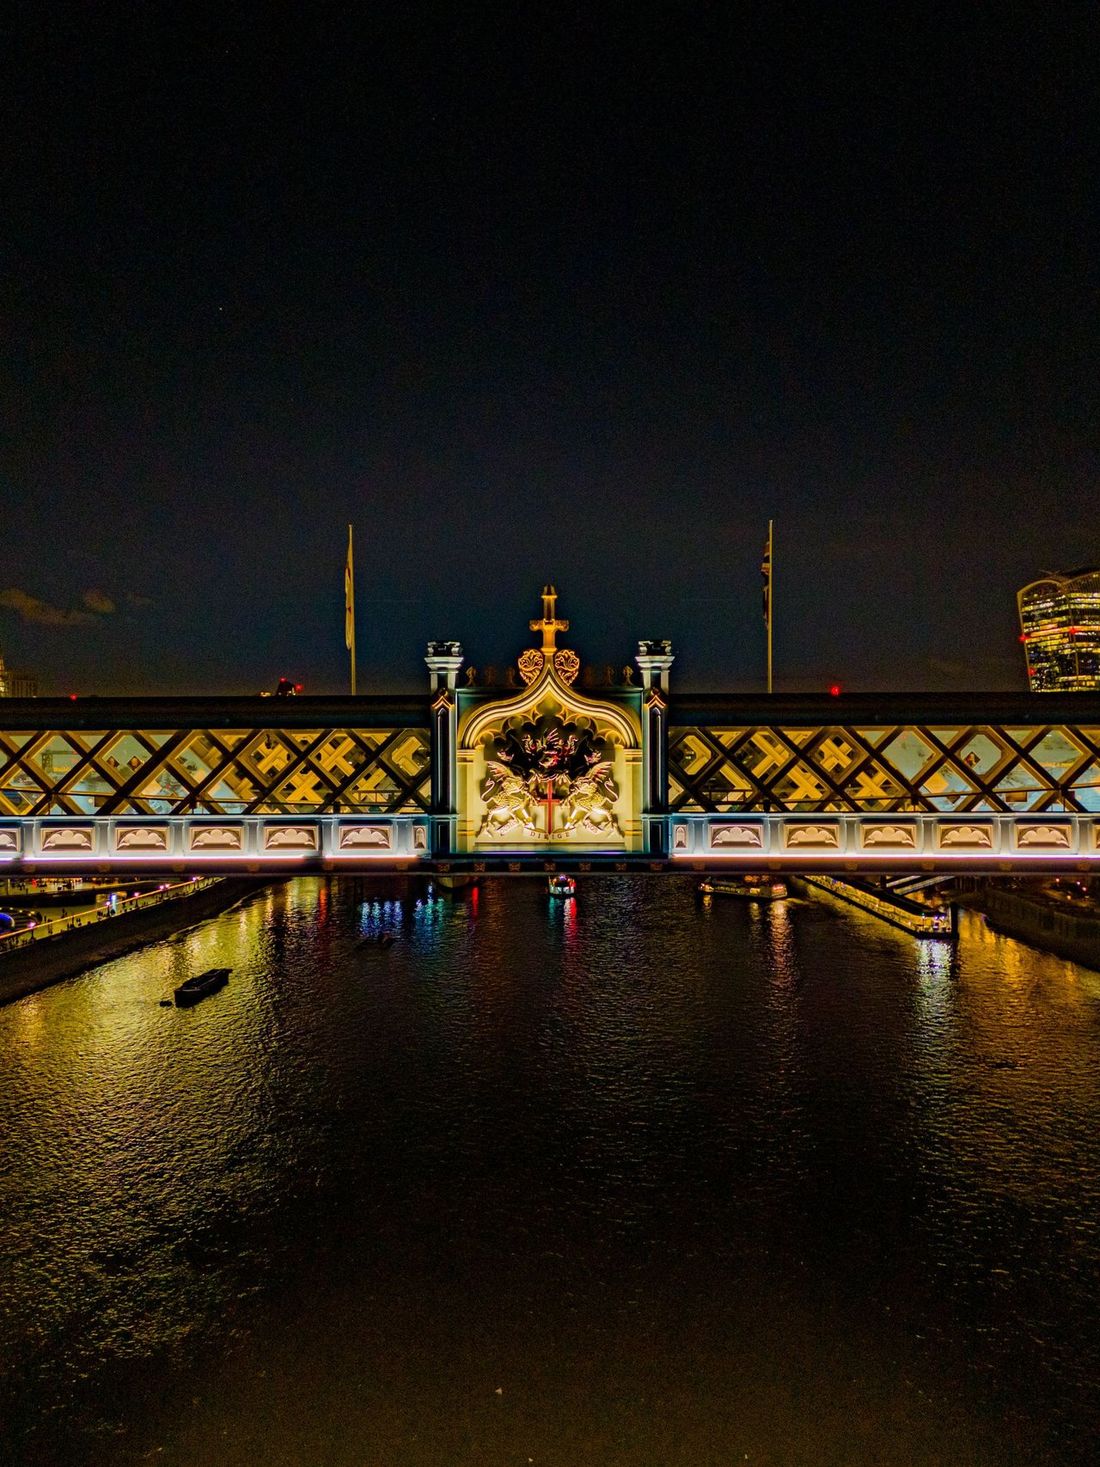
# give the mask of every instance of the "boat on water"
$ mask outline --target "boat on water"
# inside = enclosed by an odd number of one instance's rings
[[[231,968],[213,968],[190,978],[174,990],[175,1004],[180,1007],[193,1005],[206,996],[224,987],[228,980]]]
[[[708,878],[700,883],[699,892],[704,895],[727,895],[761,901],[781,900],[789,896],[786,882],[779,878],[763,875],[744,874],[736,878]]]
[[[392,933],[384,931],[363,938],[355,944],[357,950],[386,950],[393,945],[395,939]]]
[[[557,874],[548,878],[547,890],[550,897],[565,898],[576,896],[576,882],[572,877],[564,874]]]

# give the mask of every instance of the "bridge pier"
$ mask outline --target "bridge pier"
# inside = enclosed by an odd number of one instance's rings
[[[643,693],[642,706],[643,785],[642,796],[643,805],[644,851],[655,859],[668,855],[667,827],[668,797],[667,753],[668,749],[668,704],[670,669],[674,658],[669,641],[640,641],[635,660],[641,672]]]
[[[456,848],[458,812],[457,807],[457,677],[464,660],[460,643],[448,641],[429,642],[425,661],[429,670],[432,720],[431,763],[432,855],[437,858],[450,856]]]

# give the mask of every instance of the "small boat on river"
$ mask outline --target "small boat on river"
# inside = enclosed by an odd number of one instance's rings
[[[231,968],[213,968],[190,978],[174,990],[174,997],[176,1005],[181,1007],[194,1005],[206,996],[221,989],[227,983]]]
[[[393,945],[395,939],[393,934],[387,931],[383,931],[363,938],[355,944],[357,950],[386,950]]]
[[[786,882],[778,878],[763,875],[745,874],[733,879],[708,878],[699,884],[699,893],[705,895],[727,895],[761,901],[782,900],[788,896],[788,888]]]
[[[548,878],[548,896],[559,898],[568,898],[576,895],[576,882],[572,877],[565,874],[558,874]]]

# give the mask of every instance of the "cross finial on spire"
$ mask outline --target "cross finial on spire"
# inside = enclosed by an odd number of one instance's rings
[[[542,653],[548,658],[552,658],[556,650],[556,633],[568,630],[569,626],[568,620],[559,619],[556,615],[557,592],[553,584],[547,584],[542,591],[543,612],[541,618],[530,620],[530,630],[542,632]]]

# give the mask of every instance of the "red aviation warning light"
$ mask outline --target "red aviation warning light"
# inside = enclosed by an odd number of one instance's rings
[[[830,696],[837,697],[841,696],[842,689],[840,683],[832,683],[828,689]]]

